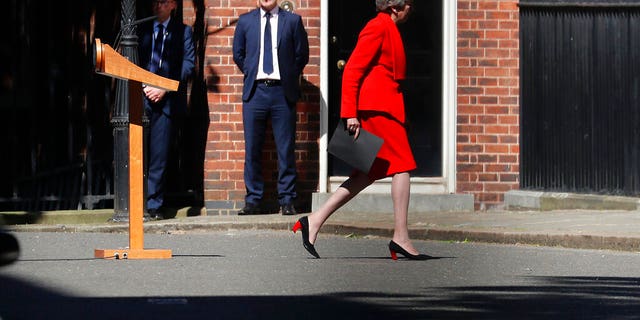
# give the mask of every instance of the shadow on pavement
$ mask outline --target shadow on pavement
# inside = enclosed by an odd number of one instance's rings
[[[108,298],[70,297],[50,289],[43,288],[24,281],[0,275],[0,319],[7,319],[340,319],[344,318],[355,319],[369,319],[381,317],[387,319],[398,318],[407,319],[408,314],[395,313],[378,306],[357,302],[351,302],[340,297],[324,296],[272,296],[172,297],[126,297]]]
[[[382,260],[386,261],[390,259],[389,256],[367,257],[355,256],[351,256],[353,257],[322,257],[322,259],[331,260]],[[398,256],[398,260],[401,261],[409,261],[417,263],[431,261],[429,260],[451,259],[455,259],[458,257],[443,257],[433,256],[425,260],[411,260],[407,258],[402,256]]]
[[[430,309],[439,311],[426,313],[441,319],[467,318],[474,319],[636,319],[640,313],[640,278],[604,277],[528,277],[537,281],[542,281],[542,285],[520,286],[497,286],[440,288],[430,289],[433,300],[426,297],[417,298],[416,304],[426,306]],[[449,312],[444,310],[459,308],[463,310]],[[438,294],[446,298],[438,299]]]
[[[20,280],[0,275],[0,318],[5,319],[232,319],[469,319],[623,319],[636,318],[640,311],[640,291],[638,287],[640,278],[536,277],[532,279],[543,282],[542,286],[505,286],[425,288],[425,294],[419,296],[383,293],[353,292],[324,295],[296,296],[221,296],[199,297],[127,297],[107,298],[73,297]]]
[[[27,262],[35,262],[70,261],[87,261],[100,260],[104,260],[107,258],[55,258],[33,259],[25,259],[21,258],[16,261]],[[182,254],[173,254],[171,258],[183,258],[187,257],[192,258],[220,258],[225,256],[219,255],[212,254],[206,255],[192,254],[188,255]],[[109,257],[112,258],[114,257]]]

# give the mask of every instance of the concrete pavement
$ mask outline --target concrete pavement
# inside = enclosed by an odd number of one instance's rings
[[[596,210],[574,209],[572,210],[528,211],[437,212],[411,212],[409,216],[411,235],[413,239],[452,241],[466,241],[509,244],[520,244],[591,249],[607,249],[640,252],[640,210]],[[249,216],[205,216],[204,211],[194,208],[184,208],[167,212],[174,218],[144,223],[146,233],[180,233],[250,229],[289,230],[298,218],[305,215],[287,216],[276,214]],[[91,232],[128,232],[128,224],[106,222],[112,216],[112,210],[57,211],[26,215],[25,213],[2,213],[10,231]],[[373,235],[390,238],[393,230],[393,215],[389,213],[343,212],[338,211],[328,220],[321,232],[355,236]]]

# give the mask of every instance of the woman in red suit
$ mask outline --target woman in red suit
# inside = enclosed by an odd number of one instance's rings
[[[347,129],[358,135],[361,127],[384,139],[382,147],[369,173],[364,173],[356,170],[335,192],[319,210],[298,220],[292,231],[301,230],[305,249],[317,258],[320,258],[314,246],[320,228],[331,214],[376,180],[386,177],[392,177],[392,194],[395,226],[393,238],[388,245],[391,255],[394,261],[399,253],[410,259],[425,260],[431,257],[417,252],[409,238],[407,222],[410,188],[410,171],[417,167],[409,144],[405,126],[405,113],[403,96],[399,81],[405,79],[406,59],[402,39],[396,25],[405,21],[408,17],[413,0],[376,0],[377,16],[368,22],[360,34],[355,48],[344,69],[342,87],[341,118],[346,119]]]

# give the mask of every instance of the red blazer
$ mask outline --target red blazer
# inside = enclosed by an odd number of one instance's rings
[[[405,115],[403,95],[398,80],[405,79],[406,69],[406,60],[403,42],[397,27],[395,23],[387,13],[380,12],[377,16],[368,22],[359,35],[356,46],[345,67],[342,81],[341,118],[351,118],[358,117],[358,111],[383,111],[404,124]]]

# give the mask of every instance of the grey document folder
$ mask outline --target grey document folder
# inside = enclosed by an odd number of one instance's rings
[[[328,146],[328,152],[335,156],[354,168],[363,172],[368,173],[383,143],[383,139],[361,128],[359,134],[358,138],[354,140],[354,134],[345,129],[344,124],[340,123],[334,132]]]

